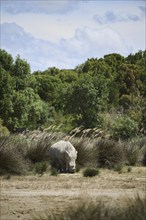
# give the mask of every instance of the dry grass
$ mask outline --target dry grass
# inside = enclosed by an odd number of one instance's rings
[[[123,171],[120,175],[112,170],[104,169],[100,169],[99,175],[92,178],[85,178],[82,174],[82,169],[79,173],[73,174],[60,174],[57,176],[50,176],[50,172],[44,175],[13,176],[9,179],[3,178],[5,177],[0,177],[1,185],[1,195],[2,219],[12,220],[12,218],[17,220],[20,219],[33,219],[32,214],[36,213],[36,215],[41,217],[47,214],[47,216],[53,215],[54,220],[56,216],[54,212],[58,214],[58,216],[62,216],[61,213],[63,213],[63,216],[68,217],[68,211],[70,210],[76,213],[76,208],[80,208],[83,202],[87,203],[87,208],[90,203],[94,206],[90,208],[97,206],[96,200],[100,199],[103,205],[110,203],[115,210],[119,206],[124,208],[127,204],[132,202],[136,195],[139,194],[141,200],[144,196],[145,190],[145,174],[146,168],[142,167],[133,167],[131,172],[127,173],[127,167],[124,167]],[[88,214],[91,214],[89,206]],[[103,208],[100,210],[104,212]],[[91,200],[87,200],[88,197]]]
[[[125,158],[125,153],[122,145],[119,143],[112,140],[106,139],[101,139],[95,143],[95,145],[97,153],[97,160],[100,167],[115,168],[113,167],[118,166],[124,164]]]
[[[47,212],[44,212],[44,213],[40,215],[34,216],[34,220],[77,220],[75,219],[82,220],[133,220],[145,220],[146,212],[146,199],[141,199],[138,195],[134,198],[128,199],[127,202],[126,206],[123,207],[116,204],[113,206],[111,206],[111,202],[110,202],[106,204],[101,201],[98,200],[94,202],[90,199],[86,200],[82,199],[76,204],[74,204],[66,209],[62,212],[58,213],[59,212],[54,212],[50,214],[47,214]]]
[[[29,163],[24,157],[25,148],[22,148],[25,146],[26,148],[27,143],[24,139],[16,137],[17,136],[11,136],[7,137],[2,137],[0,140],[0,172],[1,174],[5,173],[20,174],[18,175],[26,173],[29,167]]]
[[[128,161],[128,165],[135,165],[139,162],[141,164],[145,165],[146,145],[146,139],[144,138],[137,139],[133,141],[121,143],[105,138],[97,137],[99,138],[90,138],[85,135],[90,133],[94,134],[96,130],[91,131],[89,128],[88,131],[86,130],[85,134],[79,137],[75,137],[74,135],[70,136],[62,133],[44,132],[39,131],[29,132],[24,135],[20,135],[16,136],[11,135],[0,139],[0,150],[1,156],[0,172],[3,173],[5,172],[18,174],[22,174],[30,169],[34,169],[35,163],[40,163],[46,161],[49,163],[49,147],[54,143],[60,140],[68,140],[71,142],[78,152],[77,161],[77,172],[80,168],[84,168],[88,167],[93,168],[102,167],[113,168],[119,172],[123,164]]]

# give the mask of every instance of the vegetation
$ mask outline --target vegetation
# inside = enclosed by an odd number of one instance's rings
[[[33,217],[34,220],[76,220],[74,219],[83,220],[111,220],[118,220],[116,219],[123,220],[144,220],[146,215],[146,211],[145,207],[146,203],[146,199],[143,199],[138,196],[132,199],[128,199],[127,202],[124,207],[120,206],[117,204],[114,205],[106,204],[102,202],[98,201],[94,202],[90,201],[79,201],[79,203],[68,208],[63,212],[59,214],[54,211],[53,213],[49,214],[45,213]]]
[[[29,161],[24,159],[24,154],[25,154],[22,148],[26,143],[21,138],[21,140],[14,136],[10,136],[8,137],[2,137],[0,140],[0,174],[10,173],[19,175],[21,174],[25,174],[28,170],[29,165]],[[21,142],[22,140],[23,142],[23,143]]]
[[[6,170],[11,173],[16,173],[21,174],[26,170],[33,169],[36,163],[41,163],[48,160],[48,148],[56,141],[65,137],[69,139],[78,151],[77,166],[78,171],[82,167],[90,167],[97,168],[97,166],[118,169],[123,164],[134,165],[138,163],[146,164],[146,142],[145,138],[146,130],[146,69],[145,61],[146,57],[146,51],[139,51],[126,57],[120,55],[115,53],[106,55],[101,59],[93,58],[89,59],[82,64],[71,70],[61,70],[55,67],[44,70],[31,73],[30,65],[18,55],[15,59],[8,53],[4,50],[0,49],[0,130],[1,171]],[[23,134],[17,136],[9,135],[24,130]]]
[[[96,138],[75,137],[67,135],[57,133],[47,132],[49,133],[43,132],[34,131],[23,134],[15,135],[11,135],[4,137],[0,137],[0,174],[28,174],[31,170],[31,172],[35,171],[35,173],[43,174],[45,172],[51,172],[51,175],[56,175],[56,171],[53,166],[50,170],[52,164],[49,158],[49,147],[54,143],[61,139],[69,140],[74,146],[78,152],[77,161],[77,171],[84,167],[85,171],[84,176],[93,176],[97,174],[100,167],[105,168],[112,169],[120,173],[124,165],[134,166],[135,165],[145,165],[146,151],[146,143],[144,137],[138,140],[134,140],[134,145],[131,140],[129,141],[118,142],[113,140],[108,139],[104,139],[100,137]]]
[[[94,168],[86,168],[83,172],[83,176],[86,177],[91,177],[95,176],[99,174],[99,170]]]
[[[110,169],[111,168],[115,168],[115,166],[120,166],[120,167],[124,164],[125,158],[125,153],[123,148],[120,143],[118,143],[112,140],[102,140],[102,139],[97,142],[96,141],[97,149],[97,160],[100,167],[105,167]]]
[[[0,50],[0,82],[1,86],[0,91],[0,117],[4,126],[2,133],[7,133],[4,129],[5,127],[11,132],[15,132],[19,128],[27,128],[31,130],[38,128],[46,128],[52,126],[58,127],[61,132],[68,132],[77,127],[82,127],[84,129],[95,128],[99,128],[116,140],[121,139],[128,139],[137,136],[143,136],[146,132],[146,99],[146,68],[145,63],[146,55],[146,51],[139,51],[126,57],[120,55],[115,53],[106,55],[101,59],[93,58],[89,59],[72,70],[61,70],[55,67],[42,71],[38,71],[31,73],[30,66],[27,61],[22,59],[19,55],[15,59],[4,50]],[[108,115],[112,116],[108,124],[105,120]]]
[[[44,161],[43,162],[37,163],[35,165],[35,172],[39,174],[42,174],[47,171],[48,165],[48,163]]]

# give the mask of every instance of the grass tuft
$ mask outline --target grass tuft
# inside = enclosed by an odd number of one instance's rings
[[[93,177],[99,175],[99,170],[94,168],[86,168],[83,172],[83,176],[86,177]]]
[[[25,174],[29,167],[29,165],[28,161],[24,159],[24,148],[27,144],[27,142],[23,139],[21,137],[17,137],[12,135],[13,136],[3,137],[0,140],[0,174],[10,173],[11,174],[16,174],[20,175],[21,174]]]
[[[43,136],[39,139],[41,140],[31,140],[30,145],[27,149],[26,156],[31,162],[36,163],[48,160],[48,150],[51,145],[51,141],[47,136]]]
[[[34,169],[35,169],[35,173],[42,174],[43,174],[47,171],[48,165],[49,164],[45,161],[37,163],[36,162]]]
[[[95,143],[95,146],[97,150],[97,158],[99,166],[104,168],[108,168],[110,169],[116,167],[114,166],[118,166],[121,167],[124,162],[125,158],[125,156],[123,148],[121,144],[112,140],[101,139]]]
[[[53,167],[52,166],[50,175],[53,176],[57,176],[59,173],[57,169]]]
[[[78,170],[83,167],[90,167],[88,166],[96,167],[97,165],[97,161],[95,157],[93,144],[93,140],[92,140],[88,138],[73,138],[72,140],[71,138],[71,142],[77,151],[78,152],[77,159],[77,170]]]

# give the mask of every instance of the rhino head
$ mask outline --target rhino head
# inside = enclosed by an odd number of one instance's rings
[[[67,172],[74,173],[76,169],[76,163],[77,155],[77,151],[76,150],[74,151],[70,151],[72,152],[65,151],[66,164]]]

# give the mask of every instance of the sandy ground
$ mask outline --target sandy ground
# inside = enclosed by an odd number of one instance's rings
[[[87,178],[82,176],[82,172],[74,174],[60,174],[57,176],[50,176],[49,174],[45,174],[42,176],[35,175],[25,176],[13,176],[9,179],[6,179],[6,177],[0,177],[1,190],[0,193],[0,220],[15,220],[20,219],[25,220],[29,220],[33,219],[34,214],[36,216],[45,211],[50,212],[54,211],[59,211],[64,209],[68,206],[77,203],[81,199],[89,198],[93,200],[96,199],[102,200],[106,202],[112,202],[117,204],[122,203],[124,204],[125,200],[135,196],[138,194],[140,197],[144,197],[146,192],[146,168],[142,167],[133,167],[131,172],[127,172],[126,166],[123,173],[119,174],[113,171],[101,169],[99,175],[91,178]]]

